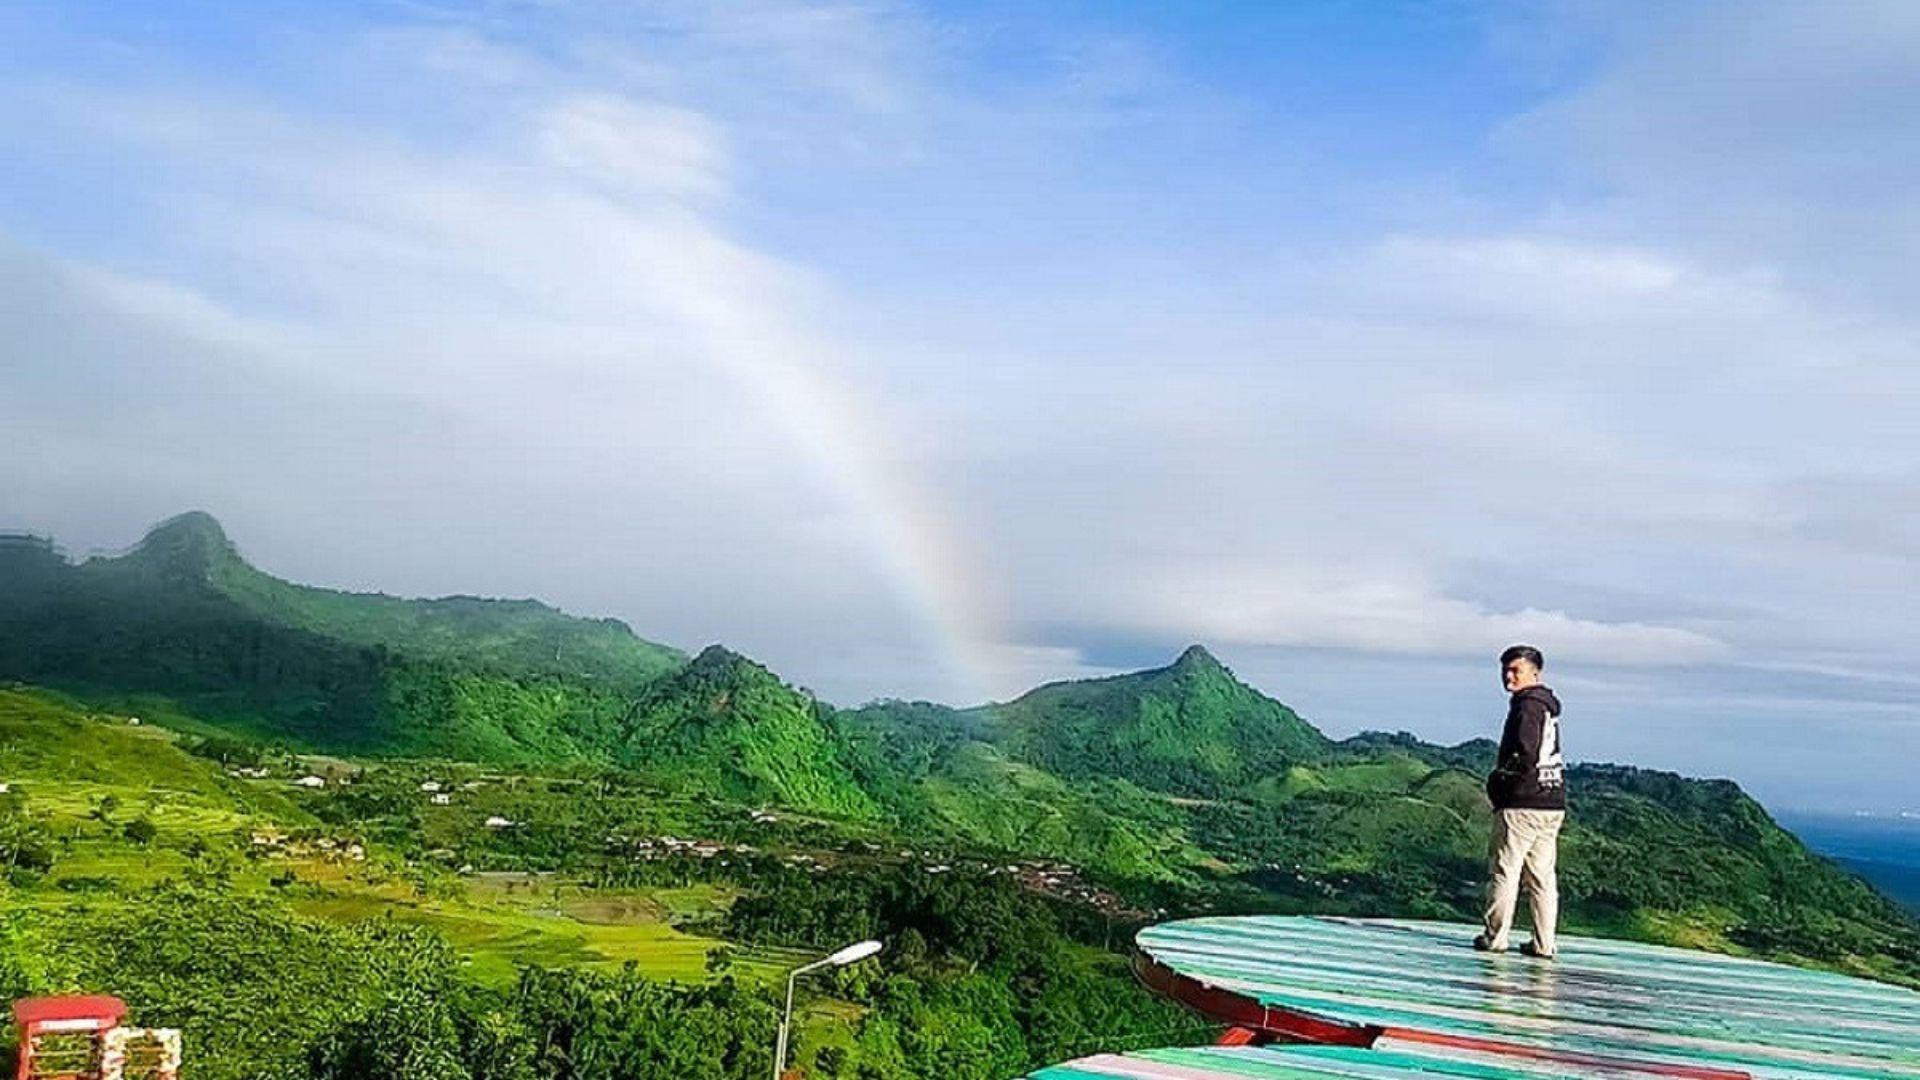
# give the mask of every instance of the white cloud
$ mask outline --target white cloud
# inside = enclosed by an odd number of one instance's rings
[[[1920,8],[1900,0],[1846,0],[1832,3],[1748,5],[1721,1],[1678,5],[1561,5],[1545,20],[1599,57],[1589,74],[1510,124],[1505,144],[1542,156],[1564,176],[1601,197],[1565,209],[1567,227],[1690,248],[1719,259],[1767,265],[1812,292],[1853,302],[1911,303],[1912,278],[1898,269],[1920,241],[1920,197],[1904,178],[1920,166],[1920,144],[1902,133],[1920,90],[1920,70],[1911,61],[1920,45]]]
[[[1681,320],[1748,321],[1774,319],[1788,313],[1794,302],[1778,289],[1775,275],[1759,269],[1716,271],[1687,263],[1670,251],[1586,242],[1543,232],[1452,238],[1395,235],[1374,248],[1354,271],[1354,284],[1388,293],[1403,289],[1402,299],[1453,315],[1499,318],[1508,323],[1595,328],[1614,331]]]
[[[496,43],[471,27],[456,25],[425,25],[372,30],[364,36],[367,50],[395,62],[455,77],[462,82],[498,88],[534,84],[550,77],[551,73],[525,52]]]
[[[1532,608],[1500,613],[1442,594],[1428,583],[1378,567],[1237,565],[1216,559],[1185,566],[1151,568],[1125,578],[1145,599],[1146,624],[1134,628],[1165,634],[1184,627],[1203,639],[1238,645],[1337,647],[1371,652],[1483,659],[1516,642],[1534,643],[1549,653],[1577,656],[1585,663],[1658,666],[1695,664],[1727,656],[1726,644],[1698,631],[1634,623],[1608,623]],[[1124,610],[1109,617],[1125,619]]]
[[[545,153],[564,168],[580,170],[595,181],[641,193],[680,197],[712,197],[729,187],[727,158],[719,131],[709,119],[692,110],[604,95],[569,98],[552,108],[539,137]]]

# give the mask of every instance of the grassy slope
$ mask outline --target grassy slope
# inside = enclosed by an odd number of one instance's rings
[[[874,794],[891,826],[905,833],[1007,857],[1045,857],[1072,863],[1114,878],[1169,883],[1192,882],[1194,870],[1214,861],[1188,838],[1186,815],[1176,801],[1122,779],[1066,780],[1042,768],[1014,758],[979,737],[972,719],[955,710],[925,702],[881,702],[832,716],[834,730],[861,785]]]
[[[75,837],[101,799],[111,796],[119,804],[121,821],[142,813],[151,817],[166,835],[187,836],[240,827],[258,819],[295,827],[312,821],[286,794],[228,778],[212,763],[179,750],[174,734],[149,724],[134,725],[129,716],[96,713],[57,695],[18,689],[0,690],[0,778],[9,784],[16,804],[65,828]]]
[[[96,713],[54,694],[0,689],[0,778],[11,787],[0,813],[28,818],[54,839],[55,859],[51,872],[0,891],[0,910],[36,910],[76,903],[117,903],[160,880],[198,873],[223,876],[243,895],[283,895],[301,912],[335,921],[386,917],[437,929],[470,958],[476,976],[491,981],[510,980],[515,963],[579,964],[611,970],[630,960],[655,977],[700,981],[715,940],[675,929],[701,906],[713,908],[725,899],[709,889],[628,890],[588,902],[580,885],[525,877],[464,880],[414,867],[378,843],[364,862],[346,857],[343,848],[363,830],[327,825],[316,812],[330,795],[295,789],[288,780],[295,770],[277,766],[271,779],[235,779],[214,762],[185,752],[174,734],[149,725],[130,726],[126,717]],[[446,811],[442,831],[480,832],[479,819],[496,810],[516,811],[513,792],[503,784],[497,793]],[[158,836],[144,844],[128,839],[125,826],[136,819],[152,821]],[[771,974],[772,954],[748,953],[738,972]],[[263,851],[251,843],[254,833],[284,837],[284,844]],[[331,850],[318,846],[322,838],[337,842]]]
[[[925,781],[921,792],[942,831],[967,846],[1031,856],[1042,856],[1094,867],[1123,878],[1177,878],[1176,869],[1204,863],[1207,855],[1186,841],[1183,815],[1166,801],[1122,781],[1071,784],[1033,766],[1009,760],[985,744],[973,743],[958,751],[940,774]]]

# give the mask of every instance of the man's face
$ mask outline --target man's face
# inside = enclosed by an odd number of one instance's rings
[[[1502,678],[1505,689],[1512,693],[1529,686],[1536,685],[1540,682],[1540,669],[1530,661],[1524,658],[1515,658],[1504,665],[1502,669]]]

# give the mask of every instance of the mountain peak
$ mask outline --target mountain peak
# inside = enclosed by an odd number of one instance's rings
[[[1197,670],[1224,670],[1224,666],[1203,646],[1197,643],[1190,645],[1181,653],[1172,666],[1176,670],[1192,671]]]
[[[157,563],[171,569],[202,577],[223,560],[238,559],[237,551],[218,520],[206,512],[195,510],[168,519],[152,527],[133,552],[144,561]]]
[[[758,681],[775,678],[767,668],[752,659],[715,643],[702,649],[684,669],[684,676],[697,680],[722,680],[733,683]]]
[[[693,664],[705,668],[717,668],[728,667],[748,659],[720,644],[711,644],[702,649],[694,659]]]
[[[157,539],[182,536],[201,537],[224,543],[229,542],[223,526],[212,514],[201,510],[190,510],[167,519],[152,527],[148,532],[144,542],[151,542]]]

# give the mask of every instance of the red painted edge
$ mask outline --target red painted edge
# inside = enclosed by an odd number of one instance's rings
[[[1140,951],[1135,951],[1132,964],[1135,975],[1147,987],[1199,1013],[1249,1032],[1255,1037],[1273,1041],[1298,1042],[1369,1048],[1385,1031],[1377,1025],[1355,1025],[1304,1012],[1267,1005],[1241,993],[1214,986],[1178,972]],[[1702,1080],[1732,1080],[1720,1075]]]
[[[17,1021],[23,1026],[57,1020],[97,1019],[105,1022],[110,1028],[124,1016],[128,1008],[119,998],[106,995],[70,995],[21,999],[14,1003],[13,1010]]]
[[[1426,1031],[1411,1028],[1389,1027],[1383,1030],[1383,1036],[1394,1040],[1516,1058],[1639,1073],[1645,1075],[1677,1078],[1681,1080],[1753,1080],[1752,1074],[1744,1071],[1666,1062],[1649,1061],[1540,1047],[1472,1036]]]
[[[1232,1047],[1254,1045],[1260,1045],[1265,1041],[1259,1032],[1245,1027],[1234,1026],[1226,1029],[1215,1041],[1214,1045],[1224,1047]]]

